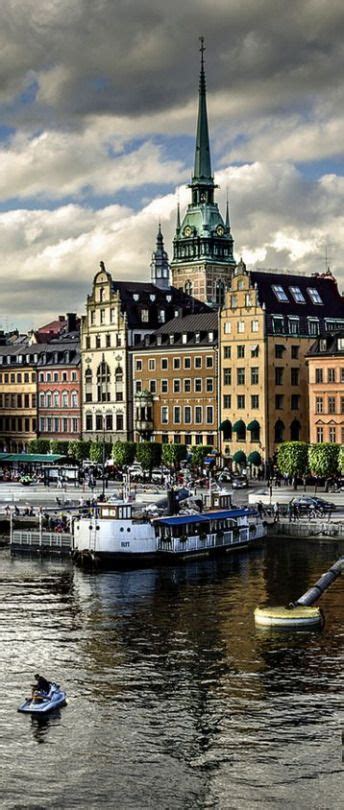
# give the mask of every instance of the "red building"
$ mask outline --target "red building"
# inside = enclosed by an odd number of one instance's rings
[[[66,441],[81,438],[81,386],[79,333],[75,332],[39,347],[39,358],[37,366],[38,437],[44,439]]]

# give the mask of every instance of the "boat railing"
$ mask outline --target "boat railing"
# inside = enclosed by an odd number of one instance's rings
[[[71,533],[44,532],[36,531],[18,531],[14,530],[11,539],[11,545],[16,546],[25,546],[35,548],[40,547],[48,548],[71,549],[73,544],[73,539]]]
[[[244,542],[248,540],[248,526],[242,528],[218,530],[204,535],[200,534],[179,536],[173,536],[160,538],[158,542],[158,547],[159,551],[166,551],[179,553],[193,551],[197,551],[224,546],[236,545],[239,542]]]

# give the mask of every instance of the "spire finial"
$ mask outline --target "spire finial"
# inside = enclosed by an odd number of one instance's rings
[[[201,66],[199,84],[198,118],[197,122],[196,143],[194,171],[191,185],[195,185],[199,183],[214,187],[211,169],[209,138],[206,99],[206,83],[204,65],[204,54],[205,48],[204,41],[204,37],[199,37],[200,42]]]

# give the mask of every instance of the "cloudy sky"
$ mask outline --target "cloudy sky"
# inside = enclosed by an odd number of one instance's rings
[[[206,66],[212,162],[219,188],[217,199],[223,209],[228,188],[236,258],[243,257],[249,267],[279,268],[305,273],[325,270],[325,254],[344,288],[344,248],[342,144],[344,140],[343,83],[344,0],[175,0],[171,4],[158,0],[0,0],[0,202],[1,286],[0,323],[3,328],[37,326],[66,311],[84,311],[84,300],[101,259],[115,278],[147,279],[159,218],[170,257],[178,194],[183,208],[189,200],[188,184],[193,166],[199,68],[198,35],[206,37]]]

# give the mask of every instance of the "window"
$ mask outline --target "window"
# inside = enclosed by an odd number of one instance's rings
[[[259,407],[259,395],[253,394],[255,395],[251,395],[251,409],[258,409]]]
[[[332,443],[336,443],[336,427],[330,427],[329,430],[329,442]]]
[[[223,408],[226,409],[231,409],[231,395],[226,394],[226,395],[223,396]]]
[[[259,368],[257,367],[252,367],[251,370],[251,384],[254,385],[259,384]]]
[[[231,385],[231,368],[224,368],[223,371],[223,379],[224,385]]]
[[[165,380],[161,380],[161,393],[168,393],[168,380],[164,379]]]
[[[283,442],[284,438],[285,425],[284,424],[281,420],[277,420],[275,424],[274,431],[274,437],[275,443],[279,443]]]
[[[201,335],[200,332],[196,332],[194,336],[195,340],[195,343],[199,344],[200,342]]]
[[[211,356],[207,356],[206,359],[206,368],[212,368],[213,366],[213,357]]]
[[[245,322],[243,321],[238,321],[237,326],[237,332],[240,333],[244,333],[245,329]]]
[[[276,334],[283,334],[284,332],[284,320],[283,316],[273,316],[272,318],[273,332]]]
[[[291,368],[291,385],[299,385],[299,369],[297,368]]]
[[[341,412],[343,415],[344,411],[344,398],[342,395],[341,400]],[[344,445],[344,442],[342,442],[343,443]]]
[[[40,393],[39,398],[39,404],[40,408],[44,407],[45,405],[45,395],[44,393]]]
[[[184,360],[184,369],[191,369],[191,357],[185,357]]]
[[[309,335],[315,336],[319,334],[320,330],[320,325],[318,319],[310,319],[309,317],[308,322],[308,331]]]
[[[54,418],[53,421],[53,431],[57,433],[59,432],[59,420],[58,418]]]
[[[198,445],[202,445],[203,443],[203,439],[202,435],[198,433],[195,437],[195,444]]]
[[[208,393],[212,393],[213,391],[213,379],[211,378],[207,378],[206,381],[206,392]]]
[[[87,413],[86,416],[86,431],[92,431],[93,427],[93,418],[91,413]]]
[[[166,358],[162,358],[161,361],[161,369],[163,370],[167,370],[168,368],[168,359]]]
[[[242,385],[245,384],[245,368],[239,367],[241,368],[237,368],[237,383],[238,385]]]
[[[317,427],[316,430],[316,437],[317,443],[322,443],[324,439],[324,435],[323,428],[321,427]]]
[[[169,411],[168,406],[162,406],[161,411],[161,420],[162,424],[168,424],[169,418]]]
[[[282,359],[286,347],[280,344],[276,344],[275,347],[275,358],[278,359]]]
[[[173,361],[173,366],[174,370],[179,370],[181,367],[181,362],[180,358],[174,358]]]
[[[149,383],[149,390],[151,394],[156,394],[156,391],[157,385],[155,380],[150,380]]]
[[[174,379],[173,382],[173,392],[176,393],[180,393],[181,391],[181,380],[179,379]]]
[[[44,432],[45,428],[45,422],[44,418],[40,417],[39,422],[39,428],[40,432]]]
[[[321,414],[324,412],[323,409],[323,397],[317,396],[315,399],[315,410],[317,414]]]
[[[224,349],[224,359],[230,359],[231,357],[231,346],[225,346]]]
[[[187,333],[183,333],[182,336],[182,343],[185,344],[187,343],[188,337]]]
[[[290,286],[289,289],[296,303],[303,304],[307,303],[299,287]]]
[[[194,365],[195,369],[198,369],[202,368],[202,358],[200,357],[195,357],[194,360]]]
[[[307,291],[312,303],[316,305],[323,305],[323,302],[319,293],[317,289],[315,288],[307,288]]]
[[[64,391],[62,394],[62,407],[64,408],[68,408],[68,392]]]
[[[319,384],[319,383],[323,383],[323,369],[319,368],[316,368],[315,371],[315,382]]]
[[[298,317],[288,317],[288,326],[289,334],[290,334],[294,335],[299,334],[299,328],[300,326]]]
[[[140,380],[136,380],[135,383],[135,393],[137,394],[142,392],[142,382]]]
[[[343,366],[340,370],[340,382],[343,383],[344,383],[344,370]]]
[[[90,349],[91,345],[91,341],[89,336],[86,336],[85,342],[85,346],[86,350]]]
[[[240,395],[237,396],[237,408],[240,409],[244,409],[245,407],[245,395],[240,394]]]
[[[232,308],[236,308],[238,304],[238,296],[234,294],[232,295],[231,296],[231,306]]]
[[[173,418],[174,424],[180,424],[181,420],[181,410],[180,406],[174,406],[173,411]]]
[[[100,323],[103,324],[105,323],[105,311],[106,310],[102,309],[100,311]]]
[[[78,419],[76,418],[72,418],[72,429],[73,433],[77,433],[78,431]]]
[[[165,310],[161,309],[160,309],[158,313],[158,322],[163,324],[164,322],[165,324],[166,316]]]
[[[275,367],[275,385],[282,385],[283,383],[283,376],[284,368],[280,367]]]
[[[194,381],[194,389],[195,393],[201,393],[202,391],[202,378],[195,378]]]
[[[97,372],[97,402],[103,402],[110,401],[110,392],[109,388],[110,384],[110,371],[109,366],[103,360],[98,367]]]
[[[58,392],[54,392],[53,395],[53,407],[59,407],[59,398],[60,400],[59,394]]]
[[[200,406],[195,406],[195,424],[201,424],[202,422],[202,407]]]
[[[117,413],[116,416],[116,431],[123,431],[124,429],[124,418],[123,414],[119,413]]]
[[[155,359],[150,358],[148,361],[148,370],[150,371],[154,371],[156,367]]]
[[[272,285],[272,289],[278,301],[282,303],[289,303],[289,300],[287,295],[282,286],[278,285]]]
[[[336,412],[336,399],[334,396],[330,396],[329,398],[328,396],[328,413],[331,414],[335,414]]]
[[[214,332],[209,332],[208,335],[208,343],[212,343],[214,340]]]
[[[253,320],[251,323],[251,331],[254,332],[258,332],[259,330],[259,321],[257,320]]]
[[[213,424],[213,406],[207,406],[206,409],[206,423],[209,424]]]
[[[298,359],[299,357],[299,346],[295,345],[292,345],[291,348],[291,359]]]
[[[224,333],[226,334],[230,334],[231,332],[231,323],[230,321],[226,321],[224,324]]]
[[[142,369],[142,359],[137,359],[135,365],[136,371],[141,371]]]
[[[291,397],[291,409],[294,410],[299,410],[299,406],[300,396],[296,394],[292,394]]]
[[[336,369],[334,368],[328,368],[328,382],[331,383],[335,383],[336,381]]]
[[[190,393],[191,391],[191,379],[187,378],[183,381],[184,388],[184,392],[186,393]]]
[[[259,355],[259,346],[257,345],[251,347],[251,357],[258,357]]]
[[[141,312],[141,321],[144,322],[148,322],[149,320],[149,313],[148,309],[142,309]]]
[[[245,345],[237,345],[237,358],[242,359],[245,357]]]
[[[275,409],[283,409],[284,403],[284,395],[280,394],[276,394],[278,395],[275,395]]]
[[[184,409],[184,423],[187,424],[191,424],[192,418],[192,410],[190,406],[185,406]]]

